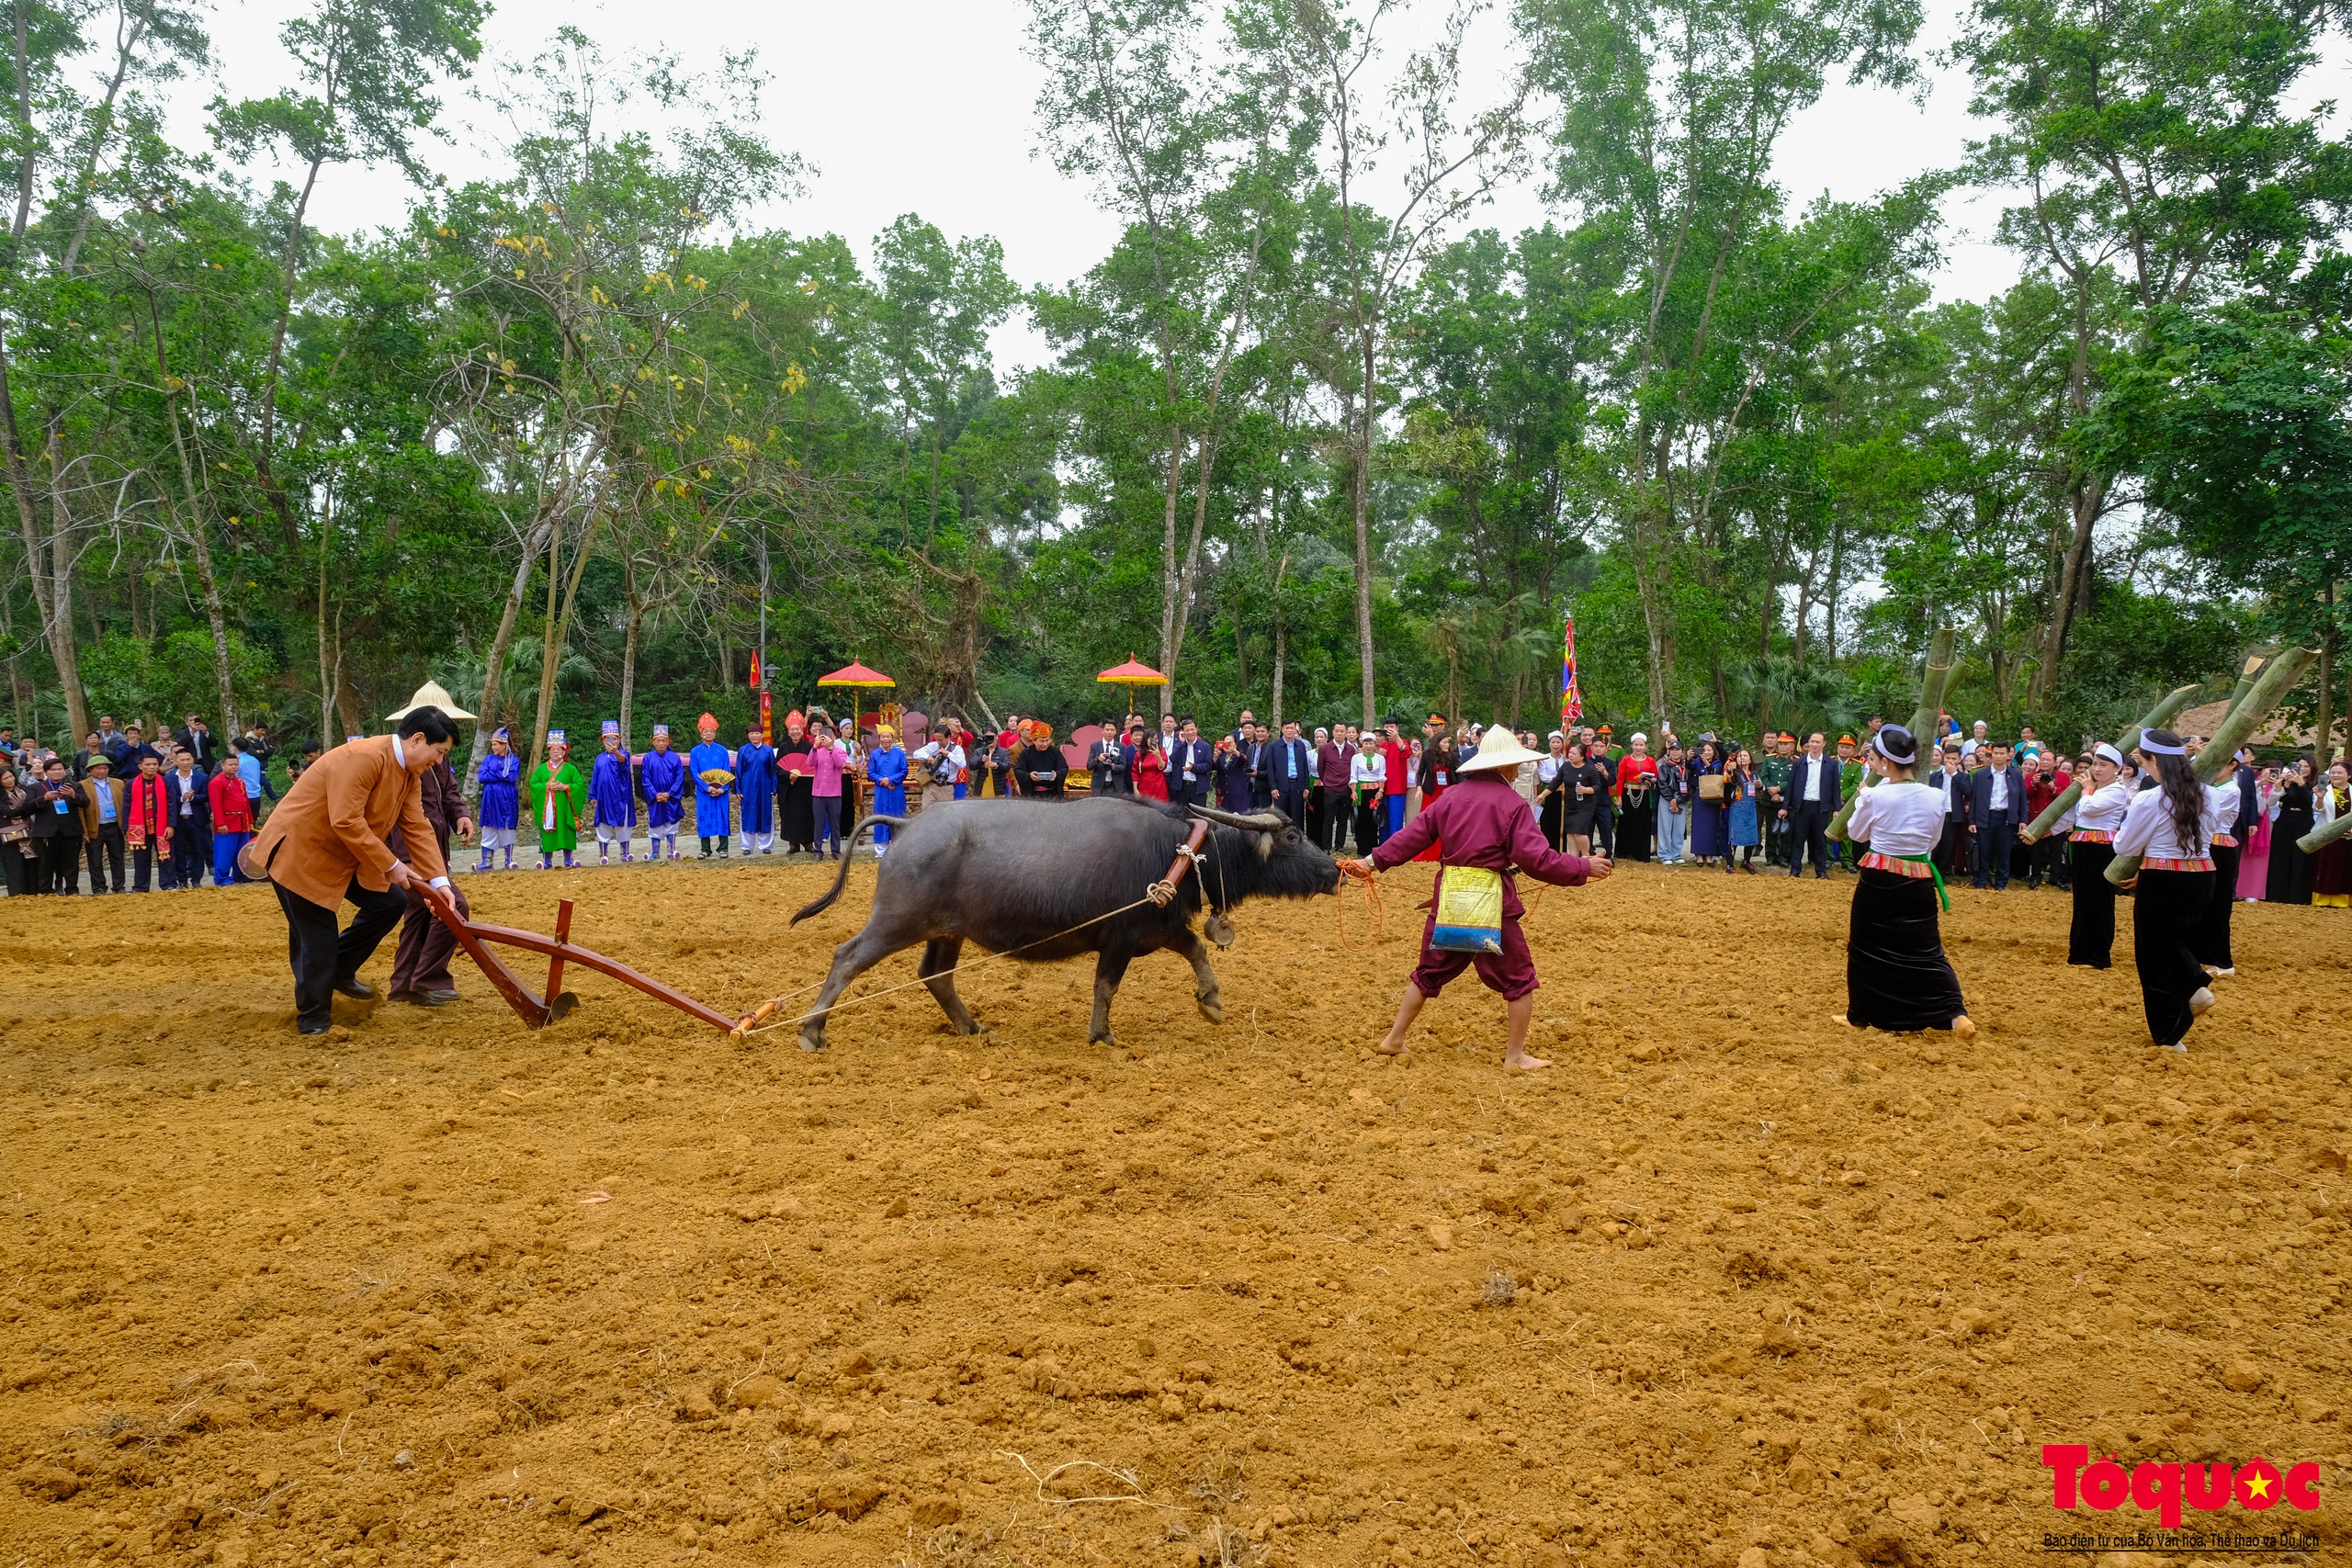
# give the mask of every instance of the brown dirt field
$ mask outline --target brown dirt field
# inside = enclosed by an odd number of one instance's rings
[[[2051,1529],[2147,1529],[2150,1515],[2052,1511],[2041,1442],[2151,1457],[2352,1462],[2344,1305],[2352,919],[2263,907],[2238,915],[2243,970],[2182,1056],[2146,1045],[2131,967],[2066,969],[2060,895],[1962,893],[1946,933],[1984,1035],[1974,1047],[1838,1027],[1848,888],[1632,867],[1604,886],[1549,894],[1529,923],[1544,974],[1537,1039],[1559,1070],[1506,1079],[1497,1000],[1467,979],[1430,1008],[1409,1058],[1369,1055],[1409,960],[1429,867],[1389,877],[1386,945],[1343,953],[1329,903],[1247,908],[1221,970],[1228,1021],[1206,1024],[1173,957],[1136,964],[1115,1008],[1116,1053],[1083,1043],[1091,967],[990,965],[962,987],[993,1037],[956,1040],[920,989],[840,1014],[821,1057],[773,1032],[743,1047],[592,975],[572,1017],[527,1033],[461,962],[466,1003],[442,1011],[337,1002],[345,1027],[314,1043],[293,1034],[281,919],[264,890],[1,907],[0,1562],[673,1563],[695,1552],[789,1564],[2023,1563]],[[787,931],[817,869],[683,866],[468,879],[481,919],[549,930],[559,895],[578,897],[577,938],[730,1010],[814,978],[867,908],[870,869],[827,918]],[[2312,1512],[2190,1514],[2191,1525],[2316,1534],[2320,1561],[2344,1560],[2346,1500]],[[907,953],[865,985],[910,976]]]

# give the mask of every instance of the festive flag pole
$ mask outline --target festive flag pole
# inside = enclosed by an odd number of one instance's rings
[[[1563,731],[1580,721],[1584,712],[1576,661],[1574,619],[1571,612],[1566,618],[1562,675],[1561,720]]]

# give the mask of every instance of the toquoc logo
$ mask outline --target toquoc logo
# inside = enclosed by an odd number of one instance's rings
[[[2061,1510],[2074,1510],[2082,1502],[2099,1511],[2113,1511],[2128,1500],[2141,1509],[2156,1511],[2160,1527],[2169,1530],[2181,1527],[2184,1505],[2206,1512],[2221,1511],[2234,1498],[2244,1509],[2264,1511],[2282,1501],[2301,1511],[2319,1509],[2320,1465],[2314,1461],[2297,1462],[2284,1469],[2259,1455],[2234,1469],[2227,1463],[2141,1462],[2127,1472],[2113,1454],[2093,1461],[2086,1444],[2044,1444],[2041,1461],[2052,1473],[2052,1504]]]

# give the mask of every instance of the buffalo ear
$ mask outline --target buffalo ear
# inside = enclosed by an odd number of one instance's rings
[[[1273,835],[1261,831],[1256,836],[1256,846],[1259,858],[1262,863],[1270,859],[1273,843]]]

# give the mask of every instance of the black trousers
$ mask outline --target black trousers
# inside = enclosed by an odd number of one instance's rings
[[[70,837],[61,836],[40,840],[42,849],[37,873],[36,892],[69,896],[77,894],[82,866],[82,839],[78,834]]]
[[[1353,825],[1354,845],[1357,858],[1368,857],[1377,847],[1385,834],[1385,796],[1376,791],[1357,797]]]
[[[1980,887],[1989,885],[1996,889],[2007,888],[2010,876],[2011,852],[2016,841],[2016,825],[2005,815],[1996,815],[1979,824],[1976,836],[1980,859],[1974,885]]]
[[[151,843],[130,851],[132,869],[131,890],[142,893],[151,890],[151,886],[159,886],[164,890],[174,890],[177,881],[169,853],[158,853]]]
[[[2077,841],[2070,844],[2072,863],[2072,918],[2070,926],[2068,964],[2105,969],[2110,966],[2115,930],[2117,890],[2105,874],[2114,857],[2111,843]]]
[[[2217,873],[2142,870],[2134,890],[2134,956],[2143,992],[2144,1014],[2152,1039],[2159,1045],[2172,1045],[2184,1039],[2192,1021],[2188,1004],[2195,992],[2206,985],[2206,976],[2194,951],[2194,941],[2213,888]]]
[[[1959,881],[1968,871],[1971,840],[1963,817],[1947,816],[1941,836],[1934,852],[1936,863],[1943,873],[1947,885]]]
[[[1350,786],[1344,784],[1323,784],[1318,786],[1313,798],[1318,802],[1320,811],[1318,846],[1335,854],[1346,841],[1351,826],[1351,806]]]
[[[1275,791],[1273,796],[1273,805],[1304,832],[1306,829],[1308,787]]]
[[[1833,813],[1825,804],[1800,800],[1790,808],[1790,875],[1801,875],[1809,853],[1817,877],[1826,879],[1831,863],[1830,847],[1826,831]]]
[[[278,884],[272,884],[289,927],[289,960],[293,971],[298,1018],[303,1024],[332,1022],[331,999],[336,984],[350,981],[407,910],[408,897],[401,889],[368,890],[354,877],[345,897],[359,908],[350,926],[338,932],[338,909],[317,905]]]
[[[118,894],[126,891],[124,832],[119,823],[101,823],[96,836],[85,838],[85,852],[94,893],[111,891]]]
[[[33,891],[32,883],[37,862],[24,855],[19,847],[19,841],[0,843],[0,876],[5,876],[6,891],[10,897],[26,896]]]
[[[1616,829],[1616,814],[1613,804],[1604,793],[1599,798],[1599,805],[1595,818],[1594,833],[1600,854],[1605,858],[1616,859],[1615,839]]]
[[[210,865],[211,856],[210,836],[208,830],[184,824],[175,829],[172,838],[169,878],[164,886],[194,888],[202,885]]]
[[[2220,969],[2234,969],[2232,944],[2232,924],[2241,850],[2240,846],[2214,844],[2209,852],[2215,864],[2212,896],[2198,925],[2192,943],[2199,964]]]

